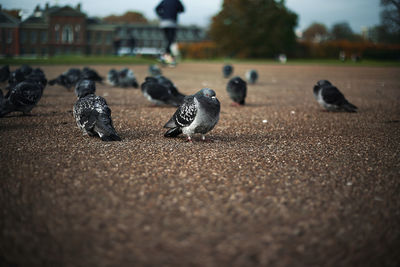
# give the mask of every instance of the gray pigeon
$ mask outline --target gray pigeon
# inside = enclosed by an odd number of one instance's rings
[[[118,74],[118,86],[123,87],[131,87],[138,88],[138,84],[135,76],[133,71],[132,70],[128,68],[123,68],[125,69],[120,70]]]
[[[252,69],[251,69],[247,71],[245,75],[247,82],[251,84],[255,84],[258,79],[258,74],[256,70]]]
[[[223,74],[224,78],[227,78],[232,75],[233,71],[233,66],[229,64],[225,65],[224,65],[222,70],[223,72]]]
[[[108,72],[107,77],[107,81],[110,85],[114,86],[118,86],[119,82],[117,81],[119,80],[118,77],[118,71],[114,69],[112,69]]]
[[[95,85],[94,81],[88,80],[82,80],[77,85],[75,89],[78,99],[73,108],[73,114],[78,127],[82,130],[84,134],[88,134],[90,136],[99,136],[104,141],[121,141],[121,139],[116,132],[111,119],[111,111],[103,97],[94,95]]]
[[[146,77],[144,82],[141,86],[141,90],[144,96],[151,102],[156,105],[168,105],[178,107],[183,101],[182,93],[181,95],[174,86],[168,87],[167,83],[162,83],[155,77]]]
[[[205,140],[205,134],[213,129],[219,120],[220,108],[220,103],[216,97],[215,93],[212,89],[204,88],[195,94],[190,96],[186,96],[182,105],[180,105],[172,117],[164,126],[164,128],[171,128],[163,135],[166,137],[176,137],[182,133],[187,136],[189,142],[191,140],[191,135],[198,133],[202,134],[202,140]]]
[[[16,111],[23,112],[24,115],[28,114],[36,105],[42,97],[44,87],[40,84],[32,81],[22,81],[10,89],[6,96],[2,98],[0,108],[0,117],[2,117],[9,113]]]
[[[313,89],[313,93],[315,98],[320,105],[329,111],[340,111],[353,112],[357,112],[357,107],[346,100],[343,94],[334,86],[329,81],[325,80],[319,80]]]
[[[232,104],[237,105],[244,105],[247,92],[247,84],[244,80],[237,76],[229,80],[228,84],[226,89],[230,97],[233,101],[234,103]]]
[[[153,65],[149,65],[148,71],[149,71],[150,76],[155,76],[162,75],[162,71],[161,70],[156,64],[151,64]]]

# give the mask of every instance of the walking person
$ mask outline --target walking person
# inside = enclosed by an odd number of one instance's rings
[[[180,1],[181,0],[162,0],[159,4],[155,9],[157,14],[161,19],[160,26],[163,29],[165,37],[167,41],[167,45],[165,49],[165,53],[160,60],[168,64],[175,65],[176,63],[175,59],[171,52],[171,44],[175,42],[176,34],[178,13],[184,12],[184,7]]]

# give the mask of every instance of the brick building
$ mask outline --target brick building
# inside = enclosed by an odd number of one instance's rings
[[[76,7],[66,6],[50,6],[47,3],[44,8],[37,6],[32,14],[26,19],[21,21],[0,10],[0,55],[5,56],[40,56],[38,57],[70,54],[81,55],[109,55],[114,53],[114,40],[118,39],[121,40],[120,52],[130,47],[130,40],[135,40],[135,51],[138,53],[154,53],[154,51],[161,51],[165,44],[164,36],[158,25],[152,24],[113,24],[105,23],[98,19],[89,18],[81,10],[81,6],[79,3]],[[196,42],[204,39],[204,31],[196,26],[179,26],[177,33],[177,42]]]

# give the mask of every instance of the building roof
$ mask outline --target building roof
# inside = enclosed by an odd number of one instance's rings
[[[20,20],[12,16],[1,10],[0,11],[0,23],[3,24],[13,24],[18,25],[20,22]]]

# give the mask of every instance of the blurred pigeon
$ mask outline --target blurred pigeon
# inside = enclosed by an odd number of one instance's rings
[[[162,75],[162,71],[161,70],[158,66],[159,65],[153,64],[149,66],[148,71],[150,76],[155,76]]]
[[[234,102],[233,104],[238,105],[244,105],[247,92],[247,86],[246,82],[242,79],[240,77],[236,76],[229,80],[229,81],[226,88],[228,93],[230,97]]]
[[[84,67],[81,73],[80,79],[84,79],[91,80],[96,82],[100,82],[100,84],[103,80],[103,78],[93,69],[86,67]]]
[[[39,68],[34,68],[28,76],[26,76],[25,81],[36,83],[42,87],[43,90],[45,88],[47,84],[47,80],[45,75],[43,71]]]
[[[81,76],[82,74],[81,70],[80,70],[76,68],[72,68],[67,71],[63,73],[56,78],[52,80],[49,81],[49,84],[52,85],[57,84],[62,86],[68,89],[69,90],[77,84],[77,82],[81,80]]]
[[[9,84],[8,88],[5,89],[9,89],[8,90],[14,87],[19,83],[25,80],[25,76],[21,69],[18,68],[10,74],[8,82]]]
[[[18,83],[15,87],[11,88],[7,95],[2,99],[0,109],[0,118],[11,112],[18,111],[23,112],[23,114],[28,114],[36,105],[39,101],[42,96],[43,92],[43,87],[37,83],[30,81],[25,81]]]
[[[205,140],[205,134],[213,129],[219,120],[220,108],[220,103],[216,97],[215,93],[212,89],[206,88],[200,89],[200,91],[193,95],[185,97],[183,104],[179,106],[177,110],[169,121],[164,126],[164,128],[171,128],[163,135],[166,137],[176,137],[182,133],[187,136],[189,142],[191,140],[191,135],[198,133],[202,134],[202,140]]]
[[[176,90],[175,92],[173,88],[169,88],[158,82],[157,78],[153,77],[146,77],[144,82],[141,86],[141,90],[144,96],[151,102],[156,105],[166,105],[179,106],[182,102],[183,99],[179,96],[180,93]]]
[[[320,105],[329,111],[340,111],[353,112],[357,112],[357,107],[346,100],[343,94],[334,86],[329,81],[325,80],[319,80],[313,89],[314,96]]]
[[[103,97],[94,95],[95,85],[94,81],[88,80],[82,80],[77,85],[76,91],[78,99],[73,108],[73,114],[78,127],[82,130],[84,134],[88,134],[90,136],[99,136],[104,141],[121,141],[121,139],[116,132],[111,119],[111,111]]]
[[[132,70],[128,68],[123,68],[125,69],[120,70],[118,74],[118,86],[123,87],[131,87],[138,88],[139,85],[138,84],[135,76],[133,71]]]
[[[22,64],[24,65],[20,65],[22,66],[19,68],[23,74],[25,76],[29,75],[33,70],[34,69],[30,66],[26,64]]]
[[[256,70],[252,69],[250,70],[248,70],[245,75],[246,79],[248,83],[252,84],[256,83],[256,82],[258,79],[258,74]]]
[[[114,86],[118,86],[118,71],[114,69],[112,69],[108,72],[107,77],[107,81],[110,85]]]
[[[226,65],[224,65],[223,68],[223,74],[224,78],[227,78],[232,75],[233,71],[233,66],[228,64]]]
[[[8,80],[10,76],[10,72],[9,65],[4,65],[4,66],[0,68],[0,82],[4,82],[8,81]]]
[[[158,83],[168,88],[175,97],[179,104],[183,103],[183,98],[187,95],[180,93],[171,80],[170,80],[164,76],[160,75],[154,77],[157,79]]]

